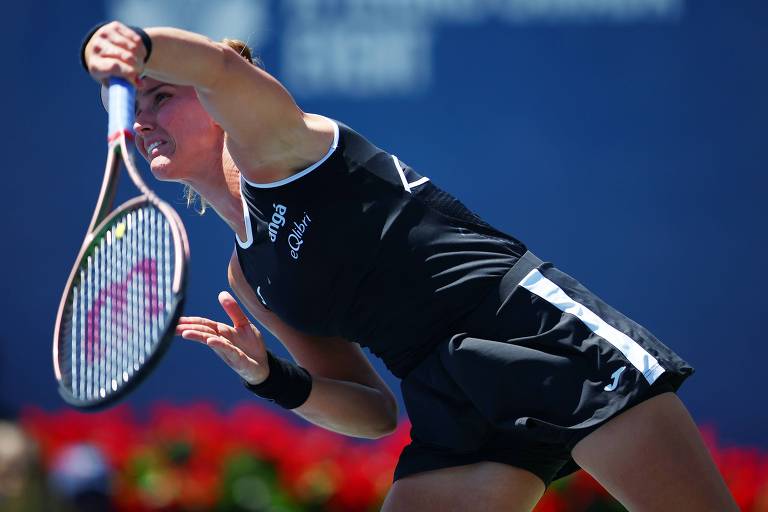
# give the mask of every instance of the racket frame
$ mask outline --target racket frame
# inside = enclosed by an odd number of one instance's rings
[[[110,135],[107,160],[98,200],[84,240],[68,279],[58,309],[53,339],[53,366],[60,396],[69,404],[82,410],[99,410],[114,404],[137,386],[152,371],[168,348],[175,333],[175,328],[183,308],[189,256],[189,241],[179,215],[172,207],[157,197],[142,179],[133,159],[132,145],[133,133],[130,127],[126,127]],[[175,260],[171,289],[173,300],[170,306],[171,313],[163,336],[156,342],[144,362],[121,387],[102,398],[84,399],[77,397],[65,385],[60,360],[59,346],[62,335],[62,323],[67,309],[68,301],[83,261],[114,219],[127,211],[135,209],[143,204],[153,205],[168,219]],[[140,194],[126,201],[116,209],[112,210],[116,192],[121,161]]]

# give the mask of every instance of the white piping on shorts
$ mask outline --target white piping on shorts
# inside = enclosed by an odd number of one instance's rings
[[[411,193],[412,189],[413,188],[418,186],[429,181],[429,177],[423,177],[409,184],[398,158],[394,155],[391,156],[393,160],[401,181],[404,188],[407,192]]]
[[[577,302],[570,297],[556,284],[541,274],[538,269],[534,269],[520,282],[521,286],[550,303],[565,313],[569,313],[580,319],[591,331],[607,341],[622,353],[635,368],[642,373],[650,385],[665,371],[656,359],[634,340],[610,325],[585,306]]]

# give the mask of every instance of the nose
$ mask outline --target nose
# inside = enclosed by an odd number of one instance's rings
[[[146,152],[143,141],[155,128],[155,123],[153,119],[143,112],[140,112],[135,116],[133,128],[136,135],[134,141],[136,147],[140,154],[146,159]]]
[[[152,131],[155,127],[155,121],[150,114],[144,111],[139,111],[135,117],[134,122],[133,128],[135,133],[139,135],[143,135]]]

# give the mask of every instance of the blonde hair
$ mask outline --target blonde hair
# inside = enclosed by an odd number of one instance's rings
[[[224,38],[221,42],[234,50],[248,62],[262,69],[264,68],[262,61],[257,57],[253,57],[251,50],[245,42],[235,39]],[[201,215],[205,213],[208,205],[207,203],[194,188],[189,185],[185,185],[184,190],[184,196],[186,201],[187,207],[192,207]]]

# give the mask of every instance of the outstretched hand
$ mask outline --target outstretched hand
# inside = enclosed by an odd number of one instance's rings
[[[245,380],[251,384],[258,384],[264,381],[269,373],[266,350],[261,333],[249,320],[233,297],[227,292],[223,291],[219,294],[218,299],[222,307],[234,324],[230,325],[200,317],[181,317],[176,328],[176,334],[186,339],[200,342],[205,344],[212,349],[234,370]]]

